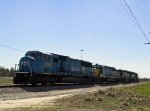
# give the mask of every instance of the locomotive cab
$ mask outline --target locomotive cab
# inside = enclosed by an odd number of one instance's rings
[[[19,63],[19,72],[24,72],[33,73],[34,72],[35,74],[36,70],[34,63],[35,65],[35,59],[32,57],[24,57],[22,58],[21,59]]]
[[[18,67],[18,69],[15,68],[16,71],[13,79],[14,84],[22,84],[22,83],[26,84],[30,83],[30,79],[36,74],[36,66],[35,65],[36,61],[33,57],[27,56],[23,57],[20,59],[20,61]]]

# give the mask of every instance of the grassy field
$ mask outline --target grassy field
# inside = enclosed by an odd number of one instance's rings
[[[120,111],[124,110],[131,111],[150,111],[150,83],[147,83],[145,84],[132,87],[120,88],[116,89],[112,89],[112,88],[105,91],[100,90],[100,91],[94,93],[83,95],[79,95],[72,97],[68,98],[64,98],[60,100],[56,100],[57,106],[61,106],[64,111],[67,110],[83,110],[88,111],[86,110],[93,111],[104,111],[115,110]]]
[[[55,101],[55,105],[50,107],[48,105],[44,108],[33,108],[35,107],[29,108],[21,108],[10,110],[8,108],[8,111],[27,111],[25,110],[32,111],[113,111],[111,110],[120,111],[150,111],[150,83],[146,83],[142,85],[141,85],[123,88],[114,89],[112,88],[105,91],[100,90],[96,92],[82,95],[76,95],[72,97],[64,98],[60,99]]]
[[[13,79],[12,77],[1,77],[0,75],[0,85],[7,85],[14,84],[12,83]]]
[[[146,84],[136,86],[136,87],[122,88],[124,91],[133,93],[145,96],[150,97],[150,83],[146,83]]]

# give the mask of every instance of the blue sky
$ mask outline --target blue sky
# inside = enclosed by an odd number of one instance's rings
[[[10,67],[14,67],[14,64],[18,63],[20,58],[24,55],[26,51],[31,50],[38,50],[43,52],[56,53],[66,55],[75,58],[80,59],[80,50],[83,49],[83,59],[90,61],[93,63],[98,63],[104,65],[113,66],[119,69],[124,69],[134,71],[140,74],[140,77],[150,77],[150,57],[150,50],[149,52],[150,46],[143,43],[147,42],[131,15],[124,3],[123,0],[0,0],[0,43],[5,45],[23,50],[23,52],[20,52],[0,46],[0,66]],[[149,35],[150,21],[149,23],[150,13],[150,1],[148,0],[140,1],[142,0],[126,0],[131,8],[142,27],[144,31],[150,39]]]

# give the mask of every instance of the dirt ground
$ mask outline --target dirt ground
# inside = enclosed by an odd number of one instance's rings
[[[144,83],[138,83],[134,84],[125,84],[127,85],[120,84],[111,86],[107,86],[95,85],[91,87],[83,88],[72,89],[56,90],[52,90],[44,92],[45,91],[39,92],[41,91],[36,92],[28,91],[22,91],[18,90],[19,92],[18,94],[16,90],[16,93],[12,94],[8,91],[10,93],[5,92],[5,94],[4,94],[0,92],[1,96],[0,97],[1,98],[0,103],[0,109],[14,108],[23,107],[47,107],[47,105],[55,106],[54,105],[54,100],[64,97],[72,96],[77,94],[81,94],[91,92],[97,91],[101,89],[101,90],[105,90],[112,87],[116,88],[119,87],[125,87],[138,85]],[[21,98],[20,99],[21,95],[24,96],[25,94],[25,97]],[[11,98],[15,96],[17,98],[13,99],[15,98],[11,99]],[[17,96],[19,95],[20,97]],[[8,98],[7,96],[8,94]],[[6,96],[6,100],[5,98]]]

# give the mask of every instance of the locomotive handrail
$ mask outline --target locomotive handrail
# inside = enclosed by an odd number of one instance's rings
[[[28,74],[30,72],[16,72],[18,75],[18,73],[21,74],[26,74],[24,73]]]
[[[34,64],[33,65],[33,66],[35,70],[36,73],[36,68]]]
[[[15,72],[18,72],[19,70],[19,64],[15,64]]]
[[[31,64],[28,64],[29,68],[30,68],[32,77],[33,77],[32,73],[32,69],[30,65]]]

